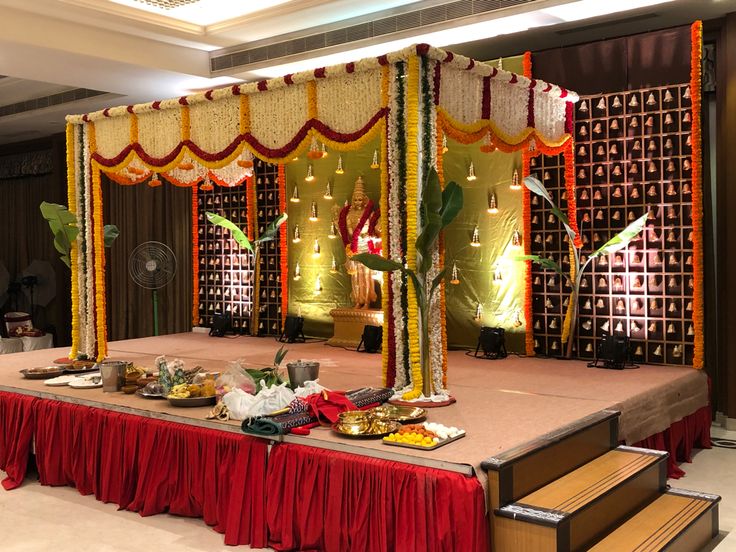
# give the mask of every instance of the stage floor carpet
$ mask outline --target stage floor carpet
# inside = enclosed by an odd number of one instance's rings
[[[455,405],[429,411],[428,420],[466,429],[467,437],[434,451],[422,451],[383,445],[380,440],[356,440],[337,435],[327,428],[314,428],[309,436],[288,435],[272,439],[477,475],[485,485],[485,475],[480,468],[481,461],[604,409],[621,411],[619,438],[630,444],[667,429],[670,425],[708,404],[707,375],[692,368],[649,366],[620,371],[588,368],[585,362],[511,356],[501,360],[476,359],[459,350],[448,352],[448,387],[457,400]],[[0,390],[33,395],[189,424],[240,432],[240,422],[218,422],[204,420],[208,408],[176,408],[163,401],[154,401],[120,393],[103,393],[101,389],[87,390],[45,386],[42,381],[23,379],[18,369],[50,365],[54,359],[65,356],[69,348],[59,348],[0,356]],[[213,371],[224,370],[227,361],[241,359],[255,367],[269,365],[280,344],[273,338],[213,338],[201,333],[187,333],[113,342],[108,346],[110,359],[130,360],[139,365],[152,368],[155,357],[162,354]],[[345,390],[368,386],[381,387],[381,356],[330,347],[321,342],[286,345],[288,352],[285,362],[306,359],[320,361],[320,382],[330,389]]]

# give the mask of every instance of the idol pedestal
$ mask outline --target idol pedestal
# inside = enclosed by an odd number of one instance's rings
[[[368,325],[379,326],[383,326],[383,312],[378,309],[358,309],[350,307],[351,308],[337,308],[330,311],[334,324],[334,336],[327,341],[327,345],[350,348],[357,348],[361,340],[363,332],[364,326]]]

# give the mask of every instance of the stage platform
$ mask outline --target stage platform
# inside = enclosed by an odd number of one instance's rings
[[[428,419],[467,430],[467,437],[431,452],[389,447],[376,440],[354,440],[337,435],[327,428],[314,428],[309,436],[275,436],[268,439],[340,451],[478,476],[485,488],[488,483],[480,462],[603,410],[620,411],[619,438],[627,444],[636,443],[665,429],[709,403],[706,374],[689,368],[647,366],[621,371],[588,368],[584,362],[510,356],[506,359],[493,361],[473,358],[460,351],[450,351],[448,355],[449,368],[448,385],[458,402],[451,406],[430,411]],[[17,371],[23,368],[50,365],[55,358],[65,356],[69,349],[60,348],[0,356],[0,390],[226,431],[240,433],[240,423],[209,421],[204,418],[209,408],[174,408],[164,401],[146,400],[133,395],[103,393],[101,389],[84,390],[44,386],[42,381],[26,380]],[[155,357],[162,354],[214,371],[224,370],[227,361],[241,358],[253,366],[269,365],[280,344],[272,338],[213,338],[200,332],[112,342],[109,347],[109,358],[134,361],[138,365],[152,368]],[[302,344],[288,344],[287,360],[306,359],[320,361],[320,382],[328,388],[339,390],[381,385],[381,357],[327,346],[322,341]]]

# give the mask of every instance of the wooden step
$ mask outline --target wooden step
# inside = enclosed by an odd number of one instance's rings
[[[490,458],[482,462],[482,467],[487,473],[489,481],[489,504],[491,511],[514,501],[551,482],[614,448],[618,445],[618,419],[621,413],[614,411],[600,411],[585,418]]]
[[[562,552],[584,550],[615,528],[633,513],[653,501],[666,487],[666,452],[619,446],[573,471],[512,503],[496,510],[496,541],[498,550],[531,551],[539,552],[550,551]]]
[[[720,496],[677,489],[671,489],[651,503],[590,549],[590,552],[655,552],[665,550],[669,552],[697,552],[718,534],[718,506]]]

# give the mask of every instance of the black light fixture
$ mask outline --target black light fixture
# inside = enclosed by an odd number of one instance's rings
[[[364,328],[360,343],[358,344],[357,351],[361,351],[361,346],[363,346],[365,352],[372,353],[376,353],[380,351],[382,346],[383,329],[382,326],[366,325]]]
[[[213,321],[208,335],[215,337],[223,337],[232,330],[232,323],[230,314],[216,313],[213,317]]]
[[[507,355],[505,344],[505,329],[497,327],[485,327],[481,327],[477,348],[474,355],[477,359],[480,350],[482,349],[483,357],[489,359],[496,359],[505,358]]]
[[[603,335],[598,345],[594,362],[587,365],[590,367],[623,370],[626,364],[630,359],[630,339],[628,335],[620,334],[614,334],[610,335]]]
[[[281,342],[293,343],[298,342],[305,342],[306,339],[303,332],[304,318],[300,316],[287,315],[284,325],[283,331],[278,341]]]

